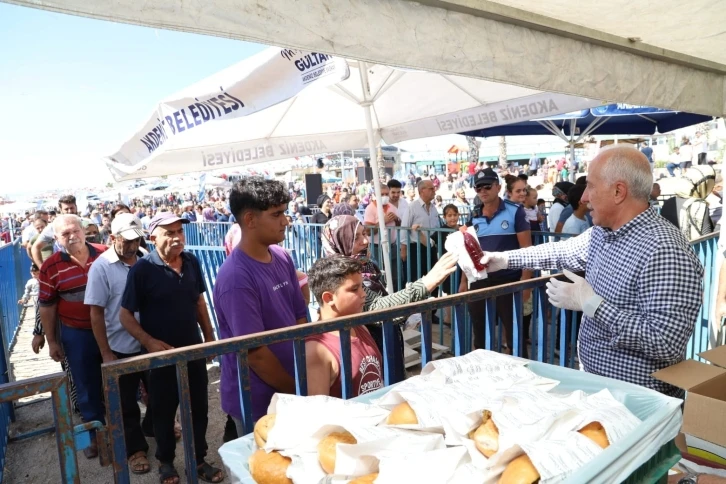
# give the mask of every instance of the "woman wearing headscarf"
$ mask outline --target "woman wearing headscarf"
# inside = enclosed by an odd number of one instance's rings
[[[437,287],[452,273],[456,270],[456,256],[450,253],[443,255],[429,273],[400,291],[390,295],[387,293],[384,277],[375,262],[368,255],[369,243],[364,226],[355,216],[342,215],[331,218],[322,230],[322,238],[323,256],[343,255],[355,258],[362,262],[363,266],[362,272],[366,297],[363,311],[386,309],[427,299],[433,289]],[[394,320],[394,352],[392,365],[394,369],[391,382],[403,381],[405,374],[405,366],[403,351],[403,338],[401,326],[405,318]],[[380,323],[366,325],[383,355],[383,331]]]
[[[714,226],[709,213],[709,206],[705,199],[712,191],[715,184],[715,170],[709,165],[698,165],[689,169],[676,181],[675,196],[665,201],[661,210],[661,215],[679,228],[687,239],[691,240],[713,232]]]

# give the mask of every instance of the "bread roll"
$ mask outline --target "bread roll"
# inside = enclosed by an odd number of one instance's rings
[[[609,440],[607,436],[606,432],[601,423],[597,422],[592,422],[579,430],[579,433],[587,437],[598,445],[603,449],[607,448],[610,444]]]
[[[276,418],[276,414],[269,414],[264,416],[258,420],[254,427],[254,438],[255,442],[259,448],[263,448],[266,442],[268,433],[270,429],[274,426]]]
[[[293,484],[293,481],[286,476],[287,469],[291,463],[291,459],[283,456],[277,452],[272,452],[268,453],[261,449],[259,449],[250,457],[248,463],[251,476],[257,484]]]
[[[403,402],[393,408],[387,419],[387,424],[392,425],[402,425],[409,424],[414,425],[418,423],[417,417],[414,411],[407,402]]]
[[[541,477],[528,456],[525,454],[511,461],[506,467],[498,483],[499,484],[533,484],[538,482]]]
[[[372,473],[374,474],[370,474],[362,476],[350,481],[348,484],[373,484],[375,480],[378,476],[378,473]]]
[[[337,443],[354,444],[358,443],[354,436],[348,432],[333,432],[320,441],[317,447],[319,461],[324,471],[328,474],[334,474],[335,469],[336,451],[336,447]]]
[[[499,435],[498,429],[491,417],[491,412],[487,411],[484,411],[482,417],[483,422],[480,426],[469,434],[469,438],[473,440],[477,449],[485,456],[488,458],[495,454],[498,451],[499,447],[498,443]]]

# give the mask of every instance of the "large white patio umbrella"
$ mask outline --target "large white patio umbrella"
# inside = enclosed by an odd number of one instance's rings
[[[547,93],[509,85],[462,77],[402,69],[350,60],[345,60],[350,75],[345,79],[324,87],[304,88],[296,95],[275,105],[246,116],[203,125],[168,139],[141,163],[122,163],[117,155],[105,159],[115,178],[121,180],[220,169],[299,156],[336,152],[364,146],[369,147],[376,196],[380,200],[380,185],[376,149],[382,138],[388,143],[500,125],[558,114],[599,105],[599,101],[559,94]],[[391,283],[387,236],[382,208],[378,205],[386,278]]]

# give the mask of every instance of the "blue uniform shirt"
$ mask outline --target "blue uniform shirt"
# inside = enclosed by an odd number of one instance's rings
[[[482,251],[493,252],[499,252],[520,249],[517,233],[531,231],[531,225],[527,222],[524,210],[519,204],[499,199],[499,206],[492,219],[482,215],[482,205],[478,205],[473,209],[467,225],[475,228]],[[492,273],[489,277],[496,280],[516,280],[521,278],[521,270],[513,269],[508,269]]]

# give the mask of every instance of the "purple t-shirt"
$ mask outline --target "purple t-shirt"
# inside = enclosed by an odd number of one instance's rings
[[[251,258],[238,248],[234,249],[219,270],[213,290],[214,303],[219,327],[220,339],[242,336],[270,330],[294,326],[297,320],[307,315],[305,302],[299,286],[294,265],[290,257],[283,248],[274,245],[269,247],[272,258],[271,263],[262,263]],[[234,417],[241,418],[237,365],[235,354],[227,354],[222,356],[221,397],[223,410]],[[272,396],[277,391],[257,376],[254,371],[250,371],[252,413],[254,421],[265,415]],[[287,341],[268,346],[290,375],[294,377],[293,341]]]

